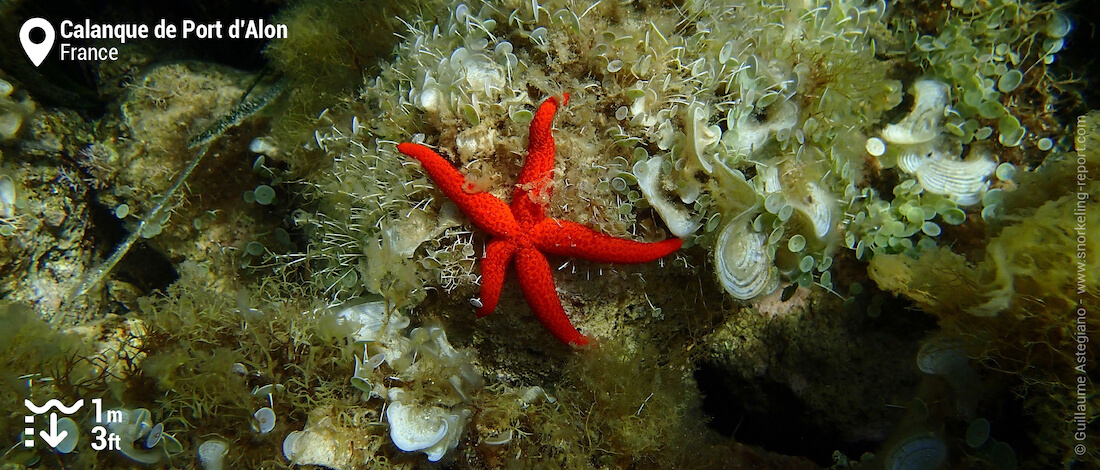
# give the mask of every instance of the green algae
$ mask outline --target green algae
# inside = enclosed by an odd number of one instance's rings
[[[977,263],[945,247],[927,251],[916,258],[900,255],[879,255],[870,261],[869,274],[883,289],[905,296],[938,319],[945,334],[967,339],[967,349],[981,364],[998,373],[1014,376],[1012,390],[1027,398],[1025,407],[1037,415],[1071,416],[1079,409],[1065,397],[1076,396],[1074,385],[1080,372],[1095,373],[1096,352],[1089,348],[1083,356],[1076,354],[1082,333],[1100,328],[1100,321],[1094,316],[1073,313],[1100,309],[1100,281],[1092,273],[1100,272],[1100,243],[1081,232],[1085,220],[1100,220],[1100,206],[1093,202],[1100,194],[1100,185],[1093,181],[1077,187],[1075,153],[1052,157],[1038,171],[1023,178],[1017,194],[1045,194],[1051,198],[1022,197],[1010,192],[1009,214],[985,244],[984,254]],[[1075,442],[1055,422],[1043,423],[1032,434],[1043,442],[1040,456],[1031,463],[1058,462]],[[1081,153],[1081,170],[1098,169],[1096,150]],[[1089,394],[1082,397],[1088,405],[1087,421],[1095,418],[1100,396]],[[1087,370],[1075,370],[1080,365],[1087,365]]]

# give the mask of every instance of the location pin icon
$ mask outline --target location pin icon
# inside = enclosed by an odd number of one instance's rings
[[[28,57],[36,67],[40,65],[50,53],[55,37],[55,32],[50,22],[41,17],[37,17],[26,20],[21,27],[19,35],[22,46]],[[33,42],[30,37],[31,31],[37,27],[43,30],[45,36],[43,41],[39,43]]]

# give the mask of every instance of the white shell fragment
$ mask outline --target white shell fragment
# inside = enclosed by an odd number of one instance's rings
[[[487,95],[491,95],[493,90],[497,90],[504,86],[505,82],[505,73],[502,67],[497,63],[484,54],[479,53],[471,55],[466,59],[461,62],[466,80],[471,90],[485,91]]]
[[[278,148],[274,140],[269,137],[257,137],[250,142],[250,151],[254,153],[269,156],[273,156],[278,154]]]
[[[705,149],[719,141],[721,137],[721,128],[716,125],[707,126],[708,117],[705,104],[694,102],[686,110],[687,115],[685,120],[688,124],[686,145],[684,149],[685,156],[691,161],[698,162],[699,166],[709,175],[714,171],[710,156],[706,154]]]
[[[376,341],[380,338],[390,333],[408,327],[410,319],[395,312],[387,321],[386,306],[385,301],[375,301],[355,304],[343,308],[336,313],[336,317],[342,321],[352,321],[361,325],[360,329],[353,335],[355,341]]]
[[[0,174],[0,217],[6,218],[10,218],[14,215],[17,196],[17,190],[14,182],[7,174]]]
[[[883,140],[876,137],[873,137],[866,140],[865,147],[866,151],[871,155],[877,157],[881,156],[885,153],[886,149],[886,144]]]
[[[828,192],[815,183],[809,183],[807,190],[808,195],[804,200],[791,202],[795,209],[805,214],[812,223],[814,234],[818,239],[823,239],[829,233],[833,226],[832,222],[835,205],[835,198]]]
[[[421,110],[430,113],[435,113],[439,111],[443,102],[444,98],[441,91],[433,86],[424,89],[420,94],[417,100],[414,101]]]
[[[948,196],[961,206],[972,205],[981,201],[981,197],[988,185],[987,179],[996,169],[997,163],[982,155],[963,160],[949,156],[938,150],[923,153],[907,152],[898,156],[898,167],[904,171],[915,175],[927,192]]]
[[[924,434],[910,437],[891,449],[886,458],[886,468],[901,470],[927,470],[940,468],[947,457],[947,448],[943,441],[932,434]]]
[[[470,413],[466,410],[449,411],[437,406],[425,407],[412,404],[407,405],[399,401],[392,401],[386,409],[386,418],[390,428],[391,439],[398,448],[406,452],[423,451],[431,462],[439,461],[448,451],[457,447],[466,419]]]
[[[773,291],[778,285],[777,269],[767,252],[765,235],[751,230],[751,218],[743,216],[733,220],[725,227],[720,235],[714,252],[716,269],[719,282],[730,295],[739,300],[747,300]]]
[[[255,421],[254,426],[257,431],[262,434],[265,434],[274,429],[276,422],[276,416],[273,410],[268,407],[262,407],[254,413],[254,417]]]
[[[158,423],[151,429],[145,441],[145,448],[152,448],[159,444],[163,437],[163,423]]]
[[[75,421],[70,418],[66,417],[57,421],[57,434],[65,433],[64,437],[54,449],[57,453],[66,454],[71,453],[77,446],[79,439],[79,428]]]
[[[343,427],[337,428],[330,417],[326,416],[314,424],[312,418],[304,430],[291,432],[285,437],[282,447],[284,456],[292,463],[296,465],[315,465],[334,470],[345,470],[359,467],[354,456],[353,445],[349,445],[349,437],[354,431]]]
[[[219,470],[223,468],[223,461],[228,449],[228,444],[220,440],[209,440],[202,443],[197,449],[199,460],[204,470]]]
[[[298,444],[302,436],[306,434],[304,431],[293,431],[284,438],[282,449],[285,457],[292,462],[295,462],[295,459],[299,454]]]
[[[676,237],[683,238],[695,232],[701,225],[700,221],[692,219],[686,207],[677,207],[665,197],[661,191],[659,181],[661,168],[663,161],[662,157],[654,157],[646,161],[640,161],[633,166],[633,173],[645,198],[658,213],[665,222],[669,229]]]
[[[783,187],[779,175],[778,167],[774,165],[769,165],[757,164],[756,168],[759,180],[762,182],[763,190],[764,194],[768,194],[783,191]]]
[[[523,407],[526,408],[533,404],[540,403],[544,400],[550,403],[555,403],[556,399],[551,396],[540,386],[531,386],[521,390],[518,397]]]
[[[444,417],[445,413],[442,408],[436,407],[421,409],[411,405],[405,405],[400,402],[393,402],[387,407],[386,418],[390,425],[391,437],[395,445],[400,449],[406,452],[412,452],[426,449],[437,444],[448,434],[448,422]]]
[[[913,84],[911,92],[915,95],[915,104],[910,113],[898,123],[886,126],[882,132],[882,138],[890,143],[910,145],[930,142],[940,133],[939,124],[948,103],[948,86],[941,82],[933,80],[918,80]],[[867,150],[871,152],[870,143]]]
[[[833,222],[833,216],[836,206],[836,198],[828,191],[824,189],[816,183],[804,183],[806,191],[788,202],[794,209],[804,214],[811,224],[814,234],[818,239],[822,239],[832,230]],[[758,183],[765,197],[778,193],[789,197],[791,190],[785,187],[780,176],[779,168],[774,165],[756,164]]]
[[[769,113],[770,117],[765,122],[758,122],[752,113],[747,112],[736,115],[732,115],[726,119],[731,130],[722,135],[722,140],[734,154],[751,155],[767,143],[769,137],[783,129],[792,129],[798,122],[800,108],[791,101],[786,101],[777,106],[777,111]]]
[[[502,445],[506,444],[512,440],[513,436],[513,429],[509,429],[495,436],[490,437],[486,437],[483,441],[486,445],[490,445],[495,446]]]

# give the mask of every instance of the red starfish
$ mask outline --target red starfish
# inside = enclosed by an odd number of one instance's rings
[[[467,193],[464,176],[439,154],[424,145],[403,142],[396,147],[400,152],[420,161],[424,169],[443,192],[481,229],[491,234],[482,265],[481,305],[476,316],[482,317],[492,313],[497,305],[508,266],[514,258],[521,289],[529,305],[539,320],[556,337],[566,344],[587,345],[589,340],[577,331],[567,317],[559,299],[545,253],[608,263],[646,263],[663,257],[681,248],[682,239],[670,239],[655,243],[645,243],[616,238],[597,232],[581,224],[545,217],[545,205],[550,193],[550,173],[554,167],[555,145],[551,130],[552,121],[558,107],[558,100],[553,96],[541,104],[530,125],[527,160],[518,178],[510,207],[500,199],[486,192]],[[568,103],[568,93],[563,101]]]

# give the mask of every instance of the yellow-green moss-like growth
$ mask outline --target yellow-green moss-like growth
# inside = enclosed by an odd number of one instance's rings
[[[378,59],[387,57],[398,38],[394,33],[401,24],[397,18],[408,16],[420,2],[372,2],[368,5],[354,1],[341,0],[337,1],[303,1],[281,11],[274,21],[287,25],[291,34],[287,39],[272,41],[264,52],[276,68],[290,76],[290,88],[293,92],[293,103],[275,124],[275,134],[281,141],[290,143],[310,137],[311,129],[306,129],[322,109],[340,101],[362,84],[365,69],[368,77],[375,72]]]
[[[612,340],[600,344],[597,349],[573,357],[563,371],[563,383],[550,393],[557,400],[537,402],[525,410],[502,403],[491,403],[480,424],[514,420],[517,432],[510,449],[497,450],[489,446],[481,446],[482,458],[488,459],[491,451],[495,458],[509,459],[523,468],[704,468],[718,468],[733,461],[730,449],[717,443],[717,436],[705,427],[698,390],[688,361],[666,356],[654,345],[627,346],[622,342]],[[499,401],[502,397],[494,392],[493,397]],[[689,448],[683,442],[696,442]]]
[[[299,302],[286,300],[288,285],[269,282],[233,296],[185,274],[164,296],[141,299],[142,316],[149,328],[143,346],[146,356],[123,397],[123,407],[149,407],[156,422],[165,422],[165,430],[192,436],[215,433],[231,443],[232,458],[240,468],[260,468],[283,458],[277,450],[287,429],[301,429],[310,410],[323,406],[346,408],[355,402],[355,390],[347,386],[346,378],[352,374],[354,347],[349,339],[354,325],[339,325],[332,314],[308,301]],[[275,431],[258,435],[249,424],[257,409],[270,406],[277,416]],[[194,451],[186,451],[175,460],[192,458]],[[294,298],[311,298],[301,291]],[[202,272],[198,267],[184,272]]]
[[[40,405],[51,399],[58,399],[67,405],[81,398],[94,398],[83,395],[104,393],[105,387],[91,361],[81,360],[91,355],[81,336],[57,331],[28,306],[0,300],[0,352],[0,435],[0,445],[4,450],[12,449],[20,438],[26,412],[23,400],[27,398]],[[5,454],[0,460],[0,464],[18,461],[17,456]]]
[[[927,20],[913,21],[899,15],[892,29],[896,30],[890,48],[903,48],[910,61],[920,66],[926,74],[949,84],[953,95],[952,114],[946,117],[945,129],[965,143],[995,140],[1005,152],[1002,160],[1020,164],[1027,156],[1027,152],[1015,150],[1022,142],[1038,140],[1034,133],[1056,128],[1053,100],[1056,79],[1047,68],[1062,49],[1072,25],[1055,2],[1023,2],[1003,0],[954,0],[943,8],[913,5],[914,10],[930,9],[915,16]]]
[[[968,345],[976,358],[991,369],[1018,376],[1015,388],[1033,414],[1047,417],[1035,431],[1034,442],[1042,443],[1039,457],[1031,463],[1051,466],[1078,459],[1070,454],[1072,431],[1063,422],[1083,405],[1088,423],[1100,416],[1100,394],[1086,393],[1078,403],[1077,377],[1096,375],[1096,348],[1077,349],[1083,334],[1100,330],[1100,278],[1100,239],[1084,229],[1100,220],[1100,182],[1084,180],[1080,186],[1076,175],[1099,171],[1097,148],[1053,157],[1039,170],[1021,175],[1021,186],[1006,199],[1009,210],[1004,227],[987,242],[980,262],[975,263],[947,248],[931,249],[914,259],[903,255],[878,255],[870,262],[869,273],[881,288],[908,297],[926,311],[938,317],[945,334],[973,340]],[[1079,458],[1095,462],[1100,456],[1096,452]]]

